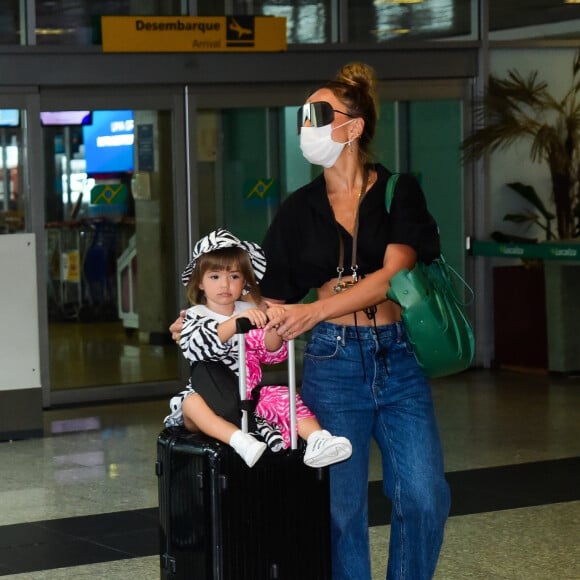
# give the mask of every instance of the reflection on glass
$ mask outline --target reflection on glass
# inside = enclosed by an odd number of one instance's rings
[[[165,111],[93,110],[69,125],[53,124],[42,124],[44,145],[47,284],[50,377],[52,390],[75,389],[81,387],[155,382],[176,379],[179,373],[180,354],[169,336],[168,326],[177,316],[172,254],[166,249],[173,247],[173,205],[171,135],[171,114]],[[89,117],[90,124],[79,124]]]
[[[20,17],[20,0],[2,0],[2,8],[0,12],[0,44],[7,44],[16,45],[20,44],[20,25],[19,21]]]
[[[80,417],[78,418],[60,420],[55,420],[51,422],[50,429],[50,434],[76,433],[84,431],[92,431],[101,429],[101,420],[97,417]]]
[[[289,44],[304,43],[327,43],[332,41],[331,28],[341,30],[341,22],[331,22],[333,4],[338,0],[258,0],[251,2],[244,0],[198,0],[194,2],[179,0],[154,0],[145,4],[128,0],[62,0],[55,2],[36,0],[36,44],[98,44],[100,40],[100,16],[152,15],[167,16],[187,15],[189,6],[193,5],[196,16],[222,16],[228,14],[272,15],[287,18],[287,39]],[[398,40],[477,40],[477,24],[473,25],[478,15],[470,12],[479,3],[465,0],[357,0],[348,3],[347,28],[349,42],[388,42]],[[579,5],[569,0],[554,0],[521,10],[521,0],[489,0],[490,38],[510,40],[529,38],[578,38]],[[0,44],[20,44],[20,0],[3,0],[0,18]]]
[[[197,16],[221,16],[227,14],[245,14],[281,17],[285,17],[287,25],[287,40],[288,44],[309,43],[326,43],[331,41],[330,26],[331,28],[330,16],[331,12],[330,8],[331,0],[321,0],[317,1],[307,0],[269,0],[251,2],[251,9],[248,9],[248,3],[240,0],[230,3],[226,13],[224,3],[213,0],[197,0]]]
[[[580,17],[580,4],[569,4],[564,0],[539,3],[525,6],[525,10],[521,10],[515,0],[489,0],[489,39],[494,40],[550,39],[565,38],[569,40],[580,38],[580,28],[578,24]]]
[[[257,2],[256,14],[261,14],[270,16],[285,17],[287,24],[287,40],[289,44],[323,43],[330,42],[329,2],[288,2]]]
[[[396,39],[409,38],[430,40],[434,39],[457,40],[468,40],[471,32],[471,17],[468,2],[462,6],[454,0],[430,0],[418,3],[395,3],[382,0],[374,0],[376,28],[370,28],[377,42],[382,42]]]
[[[379,0],[374,0],[377,20],[376,39],[380,42],[404,34],[414,35],[427,33],[436,34],[449,34],[454,22],[454,9],[452,0],[437,0],[416,4],[397,4],[389,3]]]
[[[350,41],[361,42],[383,42],[413,40],[475,40],[471,28],[471,3],[454,0],[426,0],[419,2],[397,2],[393,0],[368,0],[365,2],[349,4],[348,32]]]
[[[20,126],[21,116],[21,111],[17,109],[0,109],[0,234],[10,234],[24,231],[25,225],[25,202],[22,196],[22,179],[23,173],[20,165],[22,156],[20,152],[21,132]]]
[[[48,2],[36,0],[36,34],[37,44],[66,44],[87,45],[100,43],[100,19],[102,15],[118,16],[139,15],[144,16],[149,15],[170,16],[182,14],[181,6],[182,2],[178,0],[155,0],[146,3],[127,0],[61,0],[57,2]]]

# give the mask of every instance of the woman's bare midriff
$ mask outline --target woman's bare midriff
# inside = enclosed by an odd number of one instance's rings
[[[356,314],[356,325],[361,326],[378,326],[390,324],[401,320],[401,307],[389,299],[378,305],[374,320],[368,318],[366,312],[359,310]],[[317,290],[318,298],[321,299],[334,295],[334,287],[336,283],[336,278],[326,283]],[[330,323],[342,325],[355,325],[355,314],[348,314],[342,316],[326,320]]]

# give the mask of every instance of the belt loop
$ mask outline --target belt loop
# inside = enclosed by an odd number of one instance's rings
[[[396,323],[397,337],[397,343],[402,342],[404,333],[403,321],[397,321]]]

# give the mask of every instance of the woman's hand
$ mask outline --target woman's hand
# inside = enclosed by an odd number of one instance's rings
[[[266,301],[266,312],[268,319],[268,321],[284,319],[286,315],[285,310],[285,306],[282,304],[273,304]],[[271,324],[267,326],[271,329]]]
[[[387,302],[386,293],[389,287],[389,281],[394,274],[403,268],[412,269],[417,258],[415,250],[409,246],[401,244],[389,244],[384,256],[383,267],[361,279],[358,283],[337,294],[331,291],[331,286],[318,288],[318,299],[314,302],[303,304],[272,304],[282,308],[268,315],[269,321],[265,329],[275,328],[278,335],[288,340],[308,331],[321,321],[334,321],[374,305],[380,305]],[[388,322],[399,319],[394,313],[387,313]],[[270,300],[265,299],[266,307],[271,308]],[[352,322],[342,322],[338,324],[352,324]]]
[[[287,340],[295,338],[299,335],[313,328],[321,320],[318,315],[319,313],[315,303],[308,303],[308,304],[274,305],[268,308],[267,312],[269,321],[266,327],[267,330],[272,328],[276,329],[277,334]]]
[[[183,322],[185,317],[186,311],[182,309],[178,318],[170,325],[169,330],[170,331],[172,340],[179,344],[181,333],[183,327]]]

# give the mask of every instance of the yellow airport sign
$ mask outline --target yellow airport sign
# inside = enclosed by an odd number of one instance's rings
[[[283,51],[287,50],[286,31],[286,18],[265,16],[218,16],[214,17],[160,16],[101,16],[101,23],[103,52],[147,52],[151,53],[164,52],[268,52]]]

